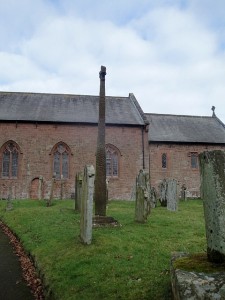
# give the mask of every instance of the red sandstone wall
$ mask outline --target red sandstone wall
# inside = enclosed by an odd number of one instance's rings
[[[18,179],[14,179],[8,180],[0,178],[1,197],[6,197],[9,191],[9,187],[12,186],[12,196],[15,198],[27,198],[35,194],[34,190],[38,185],[38,180],[39,176],[43,176],[42,197],[48,198],[50,193],[52,173],[52,158],[51,151],[55,144],[61,141],[67,144],[71,148],[69,179],[62,182],[56,180],[56,187],[54,193],[54,198],[60,198],[62,193],[64,198],[70,198],[75,191],[75,174],[83,169],[85,164],[93,164],[95,167],[95,157],[97,134],[97,126],[79,125],[63,125],[20,123],[0,123],[0,149],[5,142],[12,140],[18,144],[20,148],[20,163]],[[119,162],[119,177],[115,178],[109,179],[109,198],[128,199],[130,198],[136,175],[143,165],[142,154],[142,139],[141,128],[108,126],[106,129],[106,143],[110,143],[119,149],[121,154]],[[145,156],[146,166],[148,166],[148,153],[147,134],[145,131]],[[0,163],[1,161],[1,152],[0,154]],[[0,175],[1,173],[1,165],[0,167]]]
[[[149,155],[151,184],[153,186],[158,190],[158,186],[161,181],[165,178],[172,178],[177,180],[179,185],[178,187],[179,191],[181,190],[181,185],[185,184],[188,197],[200,197],[200,175],[199,166],[196,170],[191,168],[191,161],[190,152],[197,152],[198,154],[206,150],[225,149],[225,147],[221,146],[198,145],[160,144],[154,144],[149,144]],[[161,158],[163,153],[167,153],[168,163],[166,170],[162,168]]]

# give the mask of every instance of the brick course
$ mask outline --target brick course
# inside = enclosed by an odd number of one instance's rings
[[[216,145],[209,145],[203,144],[199,145],[195,144],[177,144],[155,143],[150,143],[149,148],[149,164],[151,179],[151,185],[153,186],[158,190],[159,183],[165,178],[177,179],[178,183],[178,191],[179,193],[183,184],[187,187],[186,193],[188,197],[200,197],[200,176],[199,167],[194,170],[191,166],[191,158],[190,154],[193,152],[198,154],[206,150],[213,150],[220,149],[224,150],[225,148],[224,146]],[[163,169],[162,164],[161,158],[163,153],[167,153],[167,168]]]
[[[0,150],[0,161],[2,161],[2,147],[7,141],[11,140],[17,143],[20,149],[19,164],[19,173],[17,179],[0,179],[1,192],[0,197],[5,198],[9,191],[9,186],[13,185],[13,198],[28,198],[35,194],[38,185],[36,180],[43,175],[42,194],[44,198],[48,198],[50,194],[53,169],[53,156],[51,152],[54,146],[61,141],[68,145],[71,151],[69,167],[69,180],[56,181],[54,192],[54,198],[69,198],[75,193],[75,174],[83,170],[85,164],[93,164],[95,167],[95,158],[97,135],[97,125],[59,124],[48,124],[40,123],[36,124],[30,123],[6,123],[2,122],[0,125]],[[106,126],[106,144],[110,143],[119,149],[121,155],[119,158],[119,174],[118,178],[109,178],[109,198],[126,199],[130,198],[132,189],[134,185],[136,176],[143,165],[142,131],[142,127],[116,126]],[[144,143],[145,163],[148,167],[148,149],[147,134],[144,130]],[[0,175],[2,167],[0,164]]]

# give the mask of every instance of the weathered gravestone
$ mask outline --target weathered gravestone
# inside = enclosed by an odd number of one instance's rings
[[[162,179],[164,180],[159,184],[159,199],[161,206],[166,207],[167,205],[166,193],[167,191],[167,183],[166,179]]]
[[[84,173],[82,187],[82,194],[81,209],[80,230],[80,236],[82,243],[87,244],[91,244],[92,238],[92,226],[93,204],[94,183],[95,175],[95,171],[93,166],[91,165],[86,165],[84,169]]]
[[[39,176],[38,185],[38,199],[41,200],[42,198],[43,183],[43,176]]]
[[[12,188],[10,185],[9,190],[9,191],[7,199],[6,211],[8,211],[13,210],[12,195]]]
[[[181,200],[186,200],[187,199],[186,194],[186,187],[184,183],[181,188]]]
[[[177,181],[174,179],[168,179],[167,182],[166,196],[167,202],[167,209],[171,211],[177,211],[178,207],[178,203],[177,188]]]
[[[162,205],[160,206],[167,207],[168,210],[172,211],[176,211],[178,208],[177,186],[177,181],[174,179],[165,179],[160,183],[159,188],[159,192],[160,196],[159,200],[161,204]]]
[[[147,221],[147,218],[150,213],[151,209],[150,199],[149,194],[150,189],[149,184],[149,177],[148,173],[141,169],[136,179],[136,193],[135,212],[135,221],[138,222],[143,223]]]
[[[215,151],[204,152],[199,155],[201,176],[201,188],[203,196],[203,199],[205,222],[207,245],[207,252],[208,260],[212,262],[218,263],[225,262],[225,152],[220,150],[213,150]]]
[[[75,210],[79,212],[80,212],[81,208],[82,189],[83,173],[84,172],[79,172],[76,174],[75,185]]]
[[[47,205],[48,207],[52,205],[53,196],[55,185],[55,180],[56,182],[55,178],[55,174],[52,178],[51,182],[51,186],[49,198],[47,201]]]
[[[149,193],[150,198],[150,202],[151,208],[155,208],[157,204],[157,193],[155,188],[153,187],[151,187]]]

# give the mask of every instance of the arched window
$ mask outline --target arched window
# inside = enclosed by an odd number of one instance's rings
[[[18,174],[18,165],[19,151],[17,146],[14,142],[10,141],[5,146],[2,153],[2,177],[5,178],[17,178]]]
[[[168,154],[164,153],[162,155],[162,168],[165,169],[167,168],[167,155]]]
[[[53,151],[53,175],[54,175],[56,179],[60,179],[65,178],[63,179],[69,178],[69,152],[68,147],[62,142],[56,145]]]
[[[106,145],[106,176],[111,177],[118,177],[119,173],[119,155],[118,151],[114,146],[110,145]]]

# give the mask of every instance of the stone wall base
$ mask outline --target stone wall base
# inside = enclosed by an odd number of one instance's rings
[[[225,300],[225,270],[220,272],[211,273],[195,272],[183,270],[176,268],[175,264],[176,260],[182,257],[188,257],[188,253],[173,253],[171,261],[171,280],[173,299],[176,300],[210,300]]]

